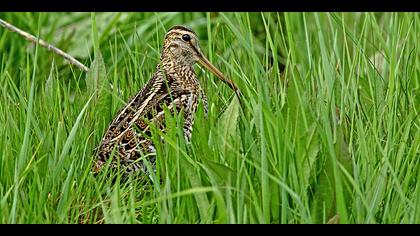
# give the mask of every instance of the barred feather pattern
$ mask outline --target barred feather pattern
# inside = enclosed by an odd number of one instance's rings
[[[93,169],[96,174],[101,170],[110,157],[112,158],[111,165],[112,168],[122,167],[127,174],[139,171],[148,172],[141,157],[148,159],[155,169],[156,150],[150,136],[150,126],[155,125],[163,131],[165,131],[164,110],[165,105],[172,113],[175,111],[183,112],[184,120],[183,128],[184,132],[184,137],[188,143],[191,140],[194,117],[197,107],[200,98],[203,103],[206,116],[208,112],[207,99],[198,81],[192,66],[187,66],[174,60],[166,59],[164,57],[157,67],[153,76],[145,86],[119,111],[107,130],[101,143],[98,148],[97,159]]]

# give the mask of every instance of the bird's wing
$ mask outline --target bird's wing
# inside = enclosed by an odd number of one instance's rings
[[[159,73],[155,73],[145,86],[135,95],[131,98],[127,104],[122,108],[119,111],[113,120],[110,124],[106,132],[102,141],[106,143],[118,136],[128,128],[131,121],[137,116],[143,115],[149,111],[151,107],[149,102],[153,101],[161,89],[162,79]]]

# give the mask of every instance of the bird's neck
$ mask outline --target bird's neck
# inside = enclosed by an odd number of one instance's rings
[[[184,77],[183,75],[194,73],[194,65],[195,63],[183,60],[175,57],[167,56],[166,57],[162,57],[159,66],[161,70],[165,71],[165,73],[170,75],[174,75],[177,77]]]
[[[164,72],[165,76],[163,76],[167,79],[170,86],[173,86],[172,90],[193,91],[199,90],[200,86],[198,81],[192,64],[186,64],[179,60],[173,60],[170,58],[166,57],[161,59],[161,61],[158,66],[159,73]]]

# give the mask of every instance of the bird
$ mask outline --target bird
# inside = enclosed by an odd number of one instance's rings
[[[198,78],[194,70],[194,65],[198,63],[210,71],[218,78],[229,86],[239,97],[240,91],[234,82],[230,80],[205,57],[200,49],[198,36],[191,28],[180,25],[175,25],[168,30],[164,38],[160,58],[155,71],[151,78],[138,93],[136,93],[114,117],[97,148],[97,156],[92,170],[95,174],[99,173],[109,160],[112,168],[123,167],[123,172],[127,174],[142,172],[149,173],[144,161],[145,157],[153,165],[153,171],[156,171],[156,149],[151,138],[151,125],[156,125],[163,133],[167,128],[165,122],[165,108],[172,113],[176,112],[183,112],[183,134],[187,144],[191,141],[194,119],[194,114],[200,101],[203,103],[205,115],[208,115],[208,106],[207,97],[199,82]]]

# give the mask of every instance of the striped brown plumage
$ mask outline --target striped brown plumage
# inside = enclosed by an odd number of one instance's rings
[[[165,36],[160,61],[153,76],[148,82],[117,114],[109,126],[97,150],[97,158],[94,165],[94,172],[98,173],[111,157],[111,167],[121,166],[127,174],[139,171],[147,172],[146,168],[141,157],[146,157],[154,165],[156,158],[156,150],[150,137],[151,133],[150,126],[155,124],[165,133],[164,106],[172,113],[176,110],[182,112],[184,117],[184,138],[189,142],[191,138],[194,117],[199,101],[203,102],[206,115],[208,110],[207,100],[194,71],[194,64],[198,62],[212,72],[236,91],[236,86],[229,80],[203,56],[199,47],[197,35],[191,30],[182,26],[173,26]]]

